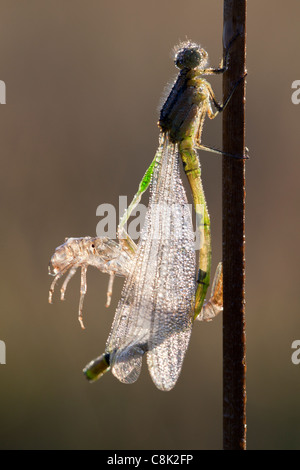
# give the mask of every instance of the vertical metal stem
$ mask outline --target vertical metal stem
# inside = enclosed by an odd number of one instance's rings
[[[245,160],[223,156],[223,263],[224,289],[223,300],[224,304],[223,325],[223,442],[224,450],[246,450],[246,370],[245,347],[245,226]],[[224,74],[223,93],[224,101],[237,82],[245,73],[245,50],[246,0],[224,0],[224,48],[239,31],[240,36],[235,40],[230,49],[229,70]],[[223,152],[241,156],[245,154],[245,83],[241,82],[236,89],[230,101],[223,114]]]

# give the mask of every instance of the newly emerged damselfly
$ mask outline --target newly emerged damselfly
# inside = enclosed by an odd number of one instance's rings
[[[207,52],[196,44],[188,41],[179,45],[176,51],[175,62],[180,71],[170,93],[161,110],[159,122],[160,134],[158,150],[140,185],[134,198],[121,220],[118,229],[118,244],[104,237],[69,239],[57,249],[51,260],[55,278],[51,286],[49,296],[50,301],[57,280],[70,269],[61,290],[62,299],[68,283],[78,267],[82,269],[79,318],[82,325],[82,313],[83,299],[86,292],[86,271],[89,264],[110,275],[107,304],[110,303],[113,279],[116,274],[125,276],[125,281],[104,354],[90,363],[83,371],[90,381],[94,381],[110,369],[119,380],[125,383],[132,383],[139,377],[143,357],[146,353],[150,374],[156,386],[162,390],[171,390],[178,379],[189,340],[194,319],[210,320],[222,310],[222,264],[218,266],[210,300],[204,303],[210,281],[211,257],[210,221],[202,184],[200,165],[196,148],[218,152],[201,144],[201,138],[205,117],[212,119],[225,108],[239,82],[235,86],[223,105],[218,103],[210,85],[203,76],[222,73],[227,69],[229,46],[223,63],[217,68],[207,68]],[[134,243],[123,227],[151,182],[151,193],[144,226],[138,244]],[[192,220],[187,207],[186,196],[179,173],[179,159],[181,159],[191,188],[196,215],[196,228],[201,234],[197,277]]]

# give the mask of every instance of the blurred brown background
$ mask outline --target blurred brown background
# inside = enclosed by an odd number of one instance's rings
[[[1,107],[1,262],[0,281],[1,297],[0,338],[7,346],[7,365],[0,365],[0,449],[45,449],[218,449],[222,447],[222,317],[209,324],[196,324],[181,376],[173,392],[159,392],[151,382],[145,362],[140,380],[131,386],[122,385],[109,373],[93,386],[87,383],[81,371],[88,361],[103,352],[122,284],[120,279],[116,284],[111,309],[104,308],[108,277],[91,269],[88,273],[88,294],[85,301],[85,331],[81,331],[77,318],[79,294],[79,274],[70,283],[65,302],[61,303],[56,292],[54,306],[47,303],[50,280],[47,274],[47,264],[55,248],[68,236],[96,235],[96,206],[105,202],[118,206],[118,195],[132,197],[147,166],[152,159],[158,142],[157,118],[164,87],[177,76],[171,57],[172,46],[187,37],[202,44],[209,52],[211,65],[218,64],[222,51],[222,2],[217,0],[127,1],[30,0],[26,1],[2,0],[0,4],[0,77],[7,85],[7,104]],[[298,153],[300,108],[291,102],[291,83],[300,78],[299,43],[300,3],[296,0],[281,2],[252,0],[248,2],[247,99],[247,142],[251,157],[247,164],[247,269],[248,449],[300,449],[300,367],[291,363],[291,342],[300,338],[299,249],[299,183],[300,161]],[[214,267],[221,257],[221,158],[202,152],[201,157],[205,190],[212,219]],[[205,122],[203,142],[221,148],[221,121]],[[211,83],[221,99],[221,77],[212,78]]]

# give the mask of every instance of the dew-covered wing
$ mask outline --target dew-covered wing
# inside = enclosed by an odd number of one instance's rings
[[[112,372],[121,382],[132,383],[137,379],[141,370],[142,356],[146,353],[149,370],[155,385],[162,390],[170,390],[175,384],[180,373],[191,332],[195,286],[195,263],[194,236],[191,215],[179,172],[177,148],[165,138],[160,148],[161,158],[157,160],[151,184],[151,193],[144,226],[141,235],[136,254],[133,259],[116,312],[110,335],[107,343],[106,352],[110,354],[112,359]]]

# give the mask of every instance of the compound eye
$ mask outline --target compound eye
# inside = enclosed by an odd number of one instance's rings
[[[181,69],[186,68],[191,69],[195,68],[199,66],[202,60],[202,56],[201,53],[198,48],[185,48],[181,50],[180,50],[176,56],[175,61],[175,65],[179,68]]]

